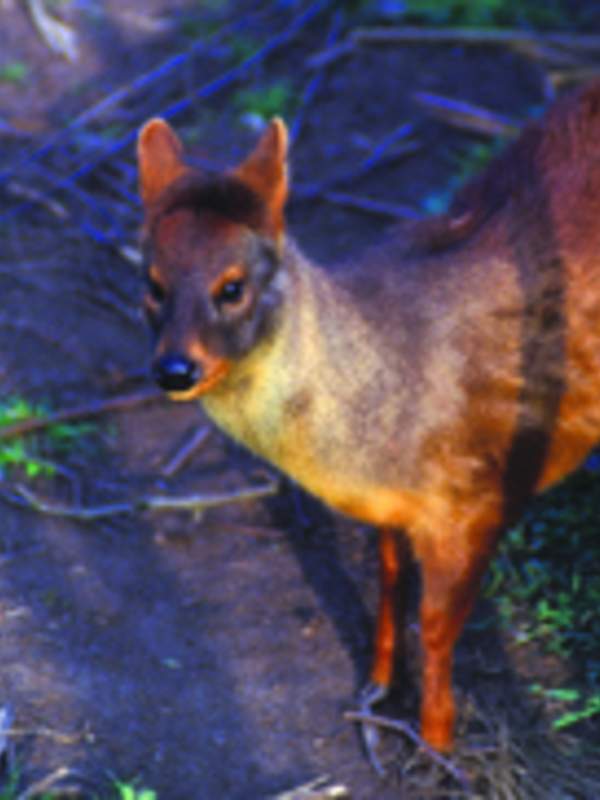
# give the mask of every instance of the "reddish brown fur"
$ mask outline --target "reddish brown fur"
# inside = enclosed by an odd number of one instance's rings
[[[421,629],[423,649],[422,734],[429,743],[442,750],[451,747],[455,712],[451,688],[452,653],[498,536],[530,497],[573,470],[600,436],[600,84],[595,83],[559,103],[542,122],[531,125],[511,148],[459,194],[448,214],[405,228],[355,261],[325,272],[307,260],[284,235],[281,215],[286,193],[284,128],[276,122],[233,177],[254,194],[262,215],[229,214],[210,192],[212,213],[229,218],[226,237],[179,186],[199,184],[200,177],[181,173],[176,146],[164,135],[174,173],[157,196],[143,187],[156,154],[152,136],[140,135],[142,189],[156,255],[152,269],[166,282],[196,287],[197,299],[180,306],[190,340],[204,354],[230,355],[231,370],[202,397],[208,412],[227,431],[282,468],[336,509],[381,527],[382,596],[372,678],[380,687],[390,684],[396,631],[392,621],[392,590],[402,565],[393,550],[389,528],[403,528],[422,569]],[[210,310],[206,286],[229,269],[242,266],[249,276],[244,314],[233,309],[218,320]],[[177,243],[170,243],[158,230],[172,212],[171,194],[178,208],[192,206],[193,214],[176,218]],[[175,277],[173,257],[179,246],[194,278]],[[179,323],[174,319],[159,325],[159,345]]]

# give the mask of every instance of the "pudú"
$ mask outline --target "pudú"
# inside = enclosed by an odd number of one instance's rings
[[[574,469],[600,437],[600,83],[592,84],[559,101],[542,121],[531,124],[511,147],[459,193],[446,214],[399,228],[377,246],[325,268],[311,262],[288,235],[283,214],[288,191],[286,126],[274,118],[247,159],[225,174],[209,174],[187,164],[180,141],[166,121],[152,118],[140,131],[138,149],[148,284],[144,303],[154,339],[153,372],[158,383],[175,400],[200,399],[208,415],[226,432],[272,463],[334,509],[380,530],[381,592],[370,682],[362,699],[368,707],[387,694],[401,622],[393,617],[395,590],[410,553],[421,566],[422,737],[437,750],[452,748],[455,711],[451,683],[453,651],[500,532],[520,515],[527,500]]]

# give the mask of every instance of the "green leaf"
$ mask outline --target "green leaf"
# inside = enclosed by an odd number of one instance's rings
[[[24,62],[18,61],[11,61],[0,67],[0,81],[8,83],[21,84],[25,82],[29,72],[29,68]]]
[[[580,699],[581,694],[578,689],[566,688],[557,688],[555,689],[550,689],[545,691],[545,695],[549,698],[564,702],[574,702]]]
[[[124,783],[117,780],[114,785],[118,792],[118,796],[119,800],[157,800],[158,796],[154,790],[146,788],[137,789],[130,783]]]
[[[589,697],[584,707],[580,710],[566,713],[554,720],[552,724],[555,730],[560,730],[600,714],[600,693]]]
[[[250,88],[238,91],[234,96],[234,101],[237,107],[243,112],[256,114],[266,121],[276,115],[286,116],[291,109],[293,100],[292,92],[288,84],[283,81],[270,86],[257,89]]]

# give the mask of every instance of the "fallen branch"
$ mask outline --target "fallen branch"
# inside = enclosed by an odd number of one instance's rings
[[[45,429],[50,426],[101,415],[110,412],[127,410],[131,408],[164,399],[164,394],[161,390],[152,388],[129,394],[91,402],[83,405],[50,413],[43,417],[31,417],[0,428],[0,441]]]
[[[356,47],[352,40],[350,39],[318,52],[309,57],[306,62],[306,66],[310,69],[315,69],[320,70],[340,59],[355,52]]]
[[[32,800],[43,795],[47,796],[49,792],[57,788],[57,784],[68,778],[79,778],[79,773],[67,766],[61,766],[42,779],[36,782],[22,792],[17,796],[17,800]],[[61,787],[62,792],[67,792],[67,787]],[[60,796],[53,793],[53,796]],[[68,796],[65,793],[61,796]]]
[[[470,791],[471,787],[468,779],[464,772],[449,759],[440,754],[429,745],[405,722],[365,712],[355,711],[349,711],[344,713],[344,718],[351,721],[395,731],[405,735],[428,755],[430,759],[440,766],[448,773],[457,780],[466,791]]]
[[[315,54],[307,60],[309,68],[320,69],[343,57],[352,54],[362,45],[386,44],[391,45],[430,44],[474,46],[488,46],[492,45],[509,47],[531,58],[547,60],[562,60],[569,57],[560,50],[567,50],[583,53],[600,49],[600,36],[592,34],[532,33],[517,29],[479,28],[445,28],[406,26],[385,28],[358,28],[351,32],[345,41]]]
[[[190,438],[186,438],[183,444],[177,451],[163,466],[160,471],[161,476],[169,478],[173,477],[180,468],[204,445],[211,433],[213,429],[208,427],[204,427],[195,430]]]
[[[53,176],[42,190],[47,193],[65,190],[78,201],[82,202],[89,214],[80,224],[81,229],[97,243],[115,248],[127,260],[137,265],[139,257],[134,247],[126,243],[127,231],[123,228],[121,219],[112,212],[112,207],[87,194],[81,187],[81,181],[103,163],[132,146],[137,136],[137,127],[129,124],[125,133],[116,139],[105,142],[93,152],[74,150],[74,157],[66,167],[66,174]],[[330,0],[314,0],[304,11],[296,16],[285,29],[277,33],[255,52],[241,63],[232,67],[206,84],[190,92],[178,93],[179,99],[162,109],[162,116],[169,119],[185,111],[191,106],[234,86],[277,51],[285,48],[313,21],[327,8]],[[57,135],[50,138],[43,146],[28,154],[0,173],[0,187],[25,168],[38,171],[42,168],[38,162],[63,143],[65,147],[74,143],[68,138],[94,119],[101,118],[108,108],[120,103],[134,91],[141,91],[160,79],[168,72],[180,69],[194,49],[186,53],[179,53],[157,68],[145,74],[88,109]],[[26,212],[33,202],[26,198],[0,213],[0,225]],[[44,169],[47,174],[52,170]]]
[[[180,73],[187,60],[194,57],[200,52],[210,53],[214,42],[225,41],[239,30],[247,26],[250,15],[244,15],[231,23],[224,25],[207,39],[198,37],[187,51],[176,53],[146,72],[139,75],[132,81],[122,84],[83,111],[66,125],[51,136],[39,147],[32,151],[26,152],[0,174],[0,185],[10,176],[21,173],[26,164],[40,160],[56,148],[64,147],[71,134],[86,132],[86,126],[108,119],[113,119],[119,106],[129,108],[133,105],[136,94],[145,92],[160,80],[164,81],[175,74]],[[108,144],[102,137],[96,137],[97,149],[104,149]],[[149,116],[152,111],[151,107],[143,116]]]
[[[566,86],[585,82],[597,78],[600,74],[600,65],[579,68],[570,70],[559,69],[549,70],[546,74],[553,91],[564,88]]]
[[[179,497],[169,497],[157,495],[142,496],[129,501],[118,502],[95,506],[86,506],[57,504],[40,497],[22,484],[16,484],[11,491],[0,490],[0,497],[13,505],[46,515],[87,522],[146,511],[160,512],[183,511],[202,512],[210,508],[272,496],[278,491],[278,485],[275,481],[265,484],[244,488],[230,492],[210,494],[197,494]]]
[[[297,141],[309,108],[314,101],[321,87],[325,74],[324,68],[315,73],[308,83],[302,95],[295,117],[290,126],[290,142],[296,142]],[[342,15],[339,10],[333,14],[333,20],[328,33],[325,44],[325,49],[332,47],[338,36],[342,25]]]
[[[85,730],[71,734],[66,733],[47,727],[32,728],[11,726],[6,732],[6,736],[18,738],[27,737],[37,737],[48,738],[58,743],[67,745],[76,744],[90,737],[89,731]]]
[[[195,103],[204,101],[247,77],[249,72],[263,62],[275,52],[286,47],[300,34],[303,29],[326,9],[329,0],[314,0],[304,11],[292,20],[288,27],[276,34],[261,47],[241,63],[232,67],[203,86],[188,93],[161,111],[161,116],[169,120],[186,110]],[[130,86],[125,86],[81,114],[60,134],[51,138],[48,142],[23,160],[22,164],[37,160],[48,153],[55,145],[60,143],[61,136],[71,132],[105,111],[107,107],[121,101],[134,88],[138,91],[163,76],[165,72],[181,66],[185,61],[187,53],[179,53],[157,68],[133,81]],[[137,129],[129,129],[124,135],[113,141],[104,144],[93,157],[89,157],[84,163],[56,181],[48,190],[55,190],[63,188],[72,189],[76,181],[89,174],[105,159],[111,158],[133,144],[137,136]],[[23,205],[0,215],[0,221],[24,210]],[[12,168],[0,174],[0,184],[17,170]]]
[[[69,218],[70,214],[64,206],[59,202],[51,198],[47,193],[38,190],[34,187],[15,180],[8,182],[5,188],[8,194],[41,206],[54,216],[60,220],[64,220]]]
[[[373,170],[414,154],[421,148],[419,142],[413,141],[408,141],[390,152],[382,153],[375,160],[371,155],[356,167],[338,175],[319,182],[296,185],[294,192],[293,199],[302,201],[318,199],[337,187],[352,183],[366,176]]]
[[[481,106],[448,97],[427,92],[414,92],[413,97],[416,101],[425,111],[448,125],[471,132],[505,138],[514,138],[519,133],[521,126],[517,120],[508,116],[499,114]]]
[[[415,133],[415,125],[411,122],[403,122],[387,134],[374,146],[369,155],[363,162],[363,168],[369,168],[379,163],[390,151],[393,146],[398,144],[399,140],[409,140],[409,145],[418,146],[414,139],[411,143],[410,138]],[[407,151],[402,150],[402,155]]]
[[[69,25],[49,13],[42,0],[25,0],[25,4],[37,33],[49,49],[73,63],[78,61],[79,55],[78,37],[76,31]]]
[[[390,44],[433,43],[475,45],[502,45],[514,47],[525,47],[539,44],[552,47],[558,47],[585,52],[589,51],[600,50],[600,36],[595,34],[573,34],[553,32],[541,33],[532,33],[518,29],[482,28],[445,28],[404,26],[395,28],[357,28],[350,35],[350,40],[357,44]]]
[[[276,795],[270,800],[343,800],[350,797],[349,790],[344,785],[337,783],[330,783],[329,776],[321,776],[321,777],[292,789]]]
[[[14,180],[8,182],[6,186],[7,193],[31,205],[38,205],[55,217],[62,221],[71,220],[72,214],[65,206],[56,200],[52,199],[49,193]],[[138,247],[115,239],[108,242],[125,260],[137,267],[142,265],[142,255]],[[77,195],[79,199],[86,198],[86,193],[78,188]]]

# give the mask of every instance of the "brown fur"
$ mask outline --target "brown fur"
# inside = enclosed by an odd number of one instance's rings
[[[219,217],[256,229],[260,228],[266,212],[264,204],[258,195],[234,176],[207,176],[194,172],[185,172],[165,190],[150,207],[147,217],[147,230],[150,237],[156,234],[156,226],[161,219],[172,214],[179,209],[189,209],[198,214],[208,211]]]
[[[356,260],[326,271],[309,262],[283,233],[280,216],[287,191],[283,123],[273,123],[249,159],[233,174],[235,189],[226,204],[220,191],[190,192],[203,178],[186,171],[182,179],[175,144],[167,142],[174,173],[157,196],[143,187],[156,153],[153,138],[142,131],[139,149],[143,196],[154,195],[147,207],[154,256],[152,270],[171,289],[154,319],[158,343],[228,363],[219,380],[196,387],[208,413],[229,433],[284,470],[335,509],[382,528],[382,601],[372,678],[387,686],[396,634],[390,620],[390,592],[400,568],[390,549],[389,528],[403,529],[424,572],[421,611],[423,666],[422,735],[441,750],[451,747],[454,715],[451,687],[452,652],[500,531],[520,513],[527,499],[574,469],[600,435],[600,84],[595,84],[558,103],[542,122],[533,124],[487,171],[459,194],[447,215],[406,227]],[[244,305],[232,306],[225,316],[215,313],[209,286],[233,265],[244,270]],[[264,213],[259,223],[245,210],[256,207],[236,182],[244,184]]]

